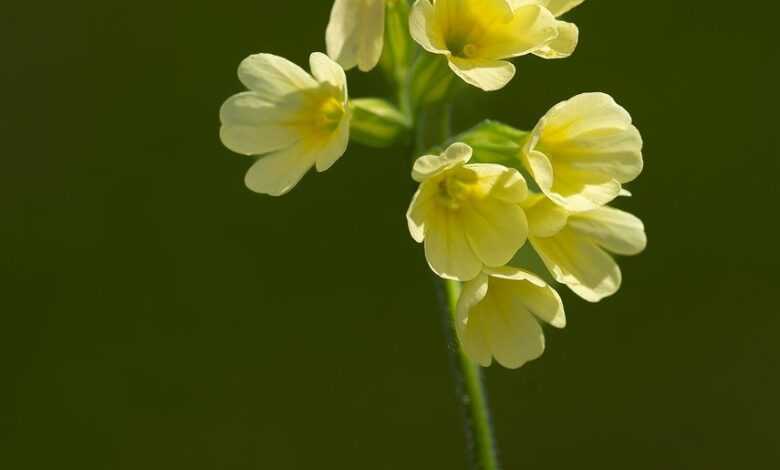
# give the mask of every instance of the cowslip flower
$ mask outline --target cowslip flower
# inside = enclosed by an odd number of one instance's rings
[[[455,142],[439,156],[429,155],[419,157],[413,165],[412,178],[421,184],[406,213],[411,236],[419,243],[423,242],[428,263],[434,272],[445,279],[465,281],[473,279],[486,267],[498,267],[506,265],[527,240],[527,219],[520,205],[528,195],[526,181],[517,170],[494,164],[467,164],[473,154],[470,146]]]
[[[579,35],[579,29],[575,24],[557,19],[556,24],[558,33],[557,37],[549,43],[541,48],[533,52],[537,56],[549,59],[564,58],[570,56],[574,51],[578,43]],[[557,18],[584,2],[584,0],[515,0],[515,4],[526,3],[536,3],[546,8]]]
[[[531,174],[543,192],[556,203],[571,211],[588,211],[609,203],[622,193],[622,184],[635,180],[643,169],[642,147],[643,141],[628,112],[616,103],[612,97],[603,93],[584,93],[556,105],[539,121],[525,144],[521,157],[524,165]]]
[[[428,0],[416,0],[410,16],[410,32],[417,43],[431,53],[445,55],[450,68],[467,83],[487,91],[497,90],[505,86],[515,76],[515,68],[513,64],[505,60],[542,50],[559,35],[557,21],[548,9],[534,2],[520,2],[512,0],[436,0],[433,5]]]
[[[328,55],[337,62],[346,70],[353,69],[356,65],[363,73],[372,70],[379,62],[383,49],[385,22],[385,0],[336,0],[331,11],[330,20],[326,30],[326,42]]]
[[[621,255],[636,255],[646,248],[647,240],[643,222],[632,214],[607,206],[584,212],[570,212],[541,195],[532,195],[524,203],[529,225],[529,241],[555,279],[566,285],[579,296],[590,302],[597,302],[617,292],[622,282],[621,270],[610,253]]]
[[[565,328],[566,322],[563,305],[557,292],[535,275],[516,268],[504,267],[496,269],[488,269],[473,280],[465,283],[456,307],[456,331],[464,352],[475,362],[484,367],[490,366],[493,358],[505,368],[515,369],[541,356],[545,348],[545,340],[539,319],[557,328]]]
[[[314,165],[319,173],[327,170],[343,155],[348,145],[350,117],[346,79],[343,69],[321,52],[310,55],[311,75],[295,64],[281,57],[269,54],[253,55],[241,62],[238,71],[239,80],[250,90],[230,97],[223,105],[220,111],[221,128],[220,135],[223,144],[234,152],[246,155],[261,156],[248,171],[245,178],[246,186],[255,192],[278,196],[288,193]]]

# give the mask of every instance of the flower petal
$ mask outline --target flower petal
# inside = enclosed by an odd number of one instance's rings
[[[541,356],[545,348],[545,342],[542,330],[538,322],[530,312],[520,303],[516,299],[513,281],[496,281],[490,280],[487,295],[484,300],[473,308],[469,316],[484,333],[493,355],[498,363],[507,368],[516,369],[528,362]]]
[[[569,216],[569,212],[562,207],[554,203],[549,199],[541,195],[535,195],[524,206],[529,225],[529,233],[535,237],[549,237],[553,236],[562,230],[566,226]]]
[[[485,266],[496,267],[507,264],[524,244],[528,234],[528,225],[524,211],[519,205],[506,203],[489,197],[478,201],[474,201],[462,208],[461,212],[467,238],[471,247]]]
[[[464,226],[457,213],[449,210],[434,210],[426,220],[425,247],[426,258],[432,270],[438,275],[446,279],[465,281],[473,279],[481,272],[482,263],[473,251],[466,238]]]
[[[421,182],[441,172],[467,162],[471,159],[473,152],[471,147],[462,143],[455,143],[450,146],[440,155],[425,155],[417,158],[413,166],[412,177],[416,182]]]
[[[337,63],[332,60],[326,55],[319,52],[315,52],[310,55],[310,66],[313,77],[321,83],[327,83],[343,92],[343,99],[345,103],[348,98],[347,89],[347,79],[343,68]]]
[[[284,102],[273,103],[263,100],[254,92],[244,92],[230,97],[223,105],[220,110],[220,120],[222,124],[220,131],[220,137],[224,145],[234,152],[246,155],[260,155],[291,146],[300,138],[290,127],[280,124],[296,112],[298,107],[297,100],[284,104]]]
[[[428,0],[417,0],[412,7],[409,20],[409,27],[412,38],[422,47],[429,52],[437,54],[446,54],[448,51],[441,28],[435,18],[434,8]]]
[[[324,146],[315,152],[316,164],[316,168],[318,172],[323,172],[330,168],[336,161],[344,155],[349,144],[350,126],[350,117],[348,112],[342,119],[338,127],[334,133]]]
[[[326,30],[326,40],[328,55],[348,70],[356,66],[362,71],[368,71],[374,68],[380,60],[383,47],[384,31],[385,4],[384,0],[336,0],[331,11],[330,21]]]
[[[259,158],[246,174],[245,179],[246,186],[253,191],[274,196],[280,196],[287,193],[300,181],[303,176],[314,164],[316,156],[309,152],[308,153],[304,143],[300,142],[288,148]]]
[[[589,302],[596,302],[617,292],[622,282],[622,277],[619,267],[612,257],[594,243],[587,238],[579,236],[571,229],[567,227],[553,237],[543,238],[532,237],[530,240],[534,248],[557,281],[565,284],[581,297]]]
[[[422,243],[425,237],[425,222],[433,210],[435,210],[435,199],[437,192],[436,184],[423,183],[419,188],[413,197],[406,215],[408,226],[412,237],[417,243]]]
[[[516,71],[514,65],[509,62],[498,60],[476,59],[465,59],[457,57],[449,57],[449,65],[452,70],[467,83],[485,91],[494,91],[502,88],[511,81],[514,76]]]
[[[500,200],[507,203],[518,204],[523,202],[528,197],[528,190],[526,181],[523,177],[516,169],[497,164],[469,164],[467,167],[477,172],[480,186],[493,198]]]
[[[558,36],[557,22],[555,18],[548,10],[537,5],[529,4],[516,8],[513,12],[511,21],[504,23],[496,23],[487,28],[485,34],[476,42],[479,57],[483,59],[502,59],[524,55],[539,49],[547,44]]]
[[[569,222],[569,226],[578,233],[589,237],[595,242],[607,250],[620,255],[635,255],[646,249],[647,241],[644,225],[640,219],[629,213],[610,207],[603,207],[595,210],[571,215]]]
[[[539,50],[534,51],[535,55],[548,59],[565,58],[571,56],[577,47],[579,39],[579,29],[575,24],[559,20],[557,23],[558,36],[553,40]]]
[[[298,92],[303,89],[313,88],[317,86],[317,82],[302,68],[286,59],[272,54],[255,54],[244,59],[239,66],[238,75],[241,82],[249,89],[256,92],[260,98],[267,101],[274,102],[289,94]]]

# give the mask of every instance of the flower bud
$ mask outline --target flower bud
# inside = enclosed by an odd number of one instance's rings
[[[410,127],[408,120],[398,109],[383,99],[373,98],[362,98],[350,101],[352,116],[350,131],[350,137],[355,141],[371,147],[382,148],[388,147],[400,141],[406,137]]]

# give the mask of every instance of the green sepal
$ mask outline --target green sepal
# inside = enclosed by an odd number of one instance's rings
[[[377,148],[385,148],[407,140],[411,126],[408,120],[401,111],[387,101],[377,98],[361,98],[350,100],[350,107],[352,114],[350,125],[350,138],[355,141],[364,145]]]

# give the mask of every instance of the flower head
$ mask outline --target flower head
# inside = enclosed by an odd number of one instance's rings
[[[622,282],[622,275],[618,265],[609,253],[621,255],[635,255],[646,249],[647,239],[642,221],[629,213],[610,207],[602,207],[589,211],[572,213],[541,195],[535,195],[528,198],[524,205],[528,216],[530,242],[556,280],[570,287],[574,292],[587,301],[596,302],[617,292]]]
[[[335,0],[331,13],[330,20],[326,30],[326,40],[328,55],[348,70],[357,66],[360,70],[365,72],[374,68],[379,62],[383,47],[385,23],[385,0]]]
[[[515,67],[505,59],[520,56],[544,49],[559,35],[557,21],[549,10],[533,1],[501,0],[436,0],[434,4],[427,0],[416,0],[410,18],[410,31],[415,41],[431,53],[446,55],[451,69],[467,83],[487,91],[496,90],[505,86],[515,74]]]
[[[632,124],[631,116],[609,96],[603,93],[586,93],[574,97],[555,106],[539,121],[523,149],[522,156],[524,165],[532,175],[543,192],[556,203],[571,211],[582,211],[591,210],[608,203],[621,194],[622,184],[634,180],[641,172],[643,167],[641,134]]]
[[[311,75],[288,60],[271,54],[259,54],[250,56],[241,63],[238,70],[239,79],[250,90],[233,96],[224,103],[220,111],[221,128],[220,137],[225,146],[238,154],[261,156],[249,170],[245,178],[246,185],[255,192],[278,196],[289,192],[314,165],[320,173],[331,167],[344,153],[348,144],[350,116],[346,79],[343,69],[322,53],[313,53],[310,57]]]
[[[490,366],[493,358],[504,367],[515,369],[540,356],[545,348],[545,340],[539,319],[557,328],[564,328],[566,323],[563,305],[557,292],[535,275],[517,268],[505,267],[496,269],[488,269],[473,280],[465,283],[456,308],[456,330],[464,352],[474,361],[484,367]]]
[[[407,215],[410,232],[417,242],[424,242],[426,257],[433,271],[443,278],[465,281],[473,279],[486,267],[497,267],[505,265],[523,245],[527,237],[527,223],[525,215],[520,205],[528,195],[526,182],[517,170],[494,164],[467,164],[472,155],[472,149],[465,144],[457,143],[451,146],[440,156],[428,155],[418,158],[414,165],[412,177],[421,184],[411,203]]]

